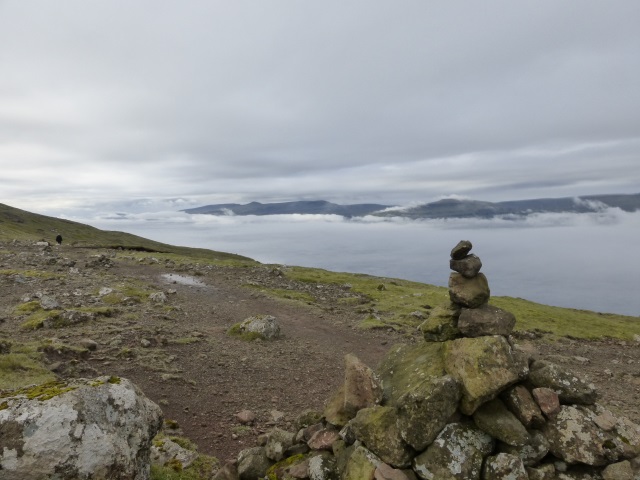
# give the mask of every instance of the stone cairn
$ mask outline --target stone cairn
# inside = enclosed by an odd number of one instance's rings
[[[393,347],[375,373],[352,355],[346,355],[345,383],[327,404],[324,412],[307,412],[298,419],[298,431],[292,432],[276,429],[260,438],[260,446],[242,451],[236,463],[225,466],[216,476],[217,480],[294,479],[329,480],[476,480],[640,480],[640,427],[623,417],[617,417],[596,402],[596,389],[579,376],[545,360],[532,357],[519,348],[511,334],[516,321],[513,314],[487,304],[490,292],[480,259],[471,253],[471,242],[462,241],[451,251],[449,289],[450,305],[434,308],[428,319],[420,327],[426,342]]]

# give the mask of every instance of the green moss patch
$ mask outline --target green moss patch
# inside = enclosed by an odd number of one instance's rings
[[[227,335],[238,338],[245,341],[254,341],[258,339],[264,339],[262,335],[256,332],[246,332],[241,329],[241,323],[235,324],[227,330]]]
[[[31,400],[36,399],[40,401],[45,401],[65,393],[76,389],[78,387],[73,387],[61,382],[54,381],[38,385],[23,388],[7,392],[0,394],[0,398],[3,398],[17,396],[24,396]]]

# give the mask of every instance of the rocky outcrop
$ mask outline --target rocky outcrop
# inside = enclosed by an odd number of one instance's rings
[[[346,381],[327,406],[320,422],[292,434],[294,442],[305,442],[310,451],[301,456],[284,458],[268,469],[268,478],[375,480],[379,479],[464,480],[544,480],[640,478],[640,471],[633,472],[634,466],[640,466],[640,427],[626,419],[617,417],[596,402],[597,396],[594,386],[578,375],[545,360],[528,358],[515,344],[511,333],[516,320],[513,314],[487,304],[490,295],[487,279],[480,271],[482,264],[479,258],[471,254],[472,242],[462,241],[451,251],[450,305],[436,308],[420,327],[426,341],[415,345],[400,345],[392,348],[375,373],[352,356],[346,357]],[[309,435],[327,432],[324,442],[308,442]],[[241,454],[239,464],[249,455],[258,455],[253,448]]]
[[[126,479],[145,480],[149,478],[151,442],[163,423],[161,410],[127,379],[114,377],[100,377],[93,380],[79,380],[68,383],[52,383],[14,391],[0,398],[0,480],[25,480],[38,478],[73,479]]]

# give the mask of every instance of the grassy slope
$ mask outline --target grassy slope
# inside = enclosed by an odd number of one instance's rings
[[[80,223],[32,213],[0,204],[0,241],[23,240],[37,241],[44,240],[54,243],[57,233],[62,235],[64,243],[79,247],[108,247],[115,248],[120,247],[155,252],[171,253],[185,256],[194,259],[200,258],[232,263],[255,263],[255,261],[243,256],[204,249],[174,246],[165,244],[127,233],[115,231],[105,231]]]
[[[81,247],[122,247],[157,252],[178,261],[181,256],[186,261],[206,261],[244,266],[257,263],[246,257],[203,249],[171,246],[122,232],[105,231],[79,223],[31,213],[0,204],[0,241],[45,239],[52,241],[59,232],[64,238],[66,243]],[[331,272],[325,270],[299,267],[295,267],[287,270],[287,276],[296,280],[315,283],[351,284],[353,290],[369,297],[371,301],[358,307],[362,312],[371,314],[363,323],[362,327],[389,327],[409,331],[419,324],[421,320],[411,313],[418,311],[426,314],[429,309],[449,301],[446,288],[398,279],[385,279],[359,274]],[[539,330],[561,336],[571,336],[581,338],[594,338],[611,337],[630,339],[635,335],[640,335],[640,318],[627,316],[547,306],[522,299],[507,297],[493,297],[491,303],[514,313],[517,319],[516,330]]]

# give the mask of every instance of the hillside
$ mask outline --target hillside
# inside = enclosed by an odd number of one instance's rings
[[[403,280],[306,268],[259,264],[249,259],[223,253],[169,246],[117,232],[106,232],[79,224],[2,207],[0,230],[0,390],[61,378],[114,375],[131,379],[179,425],[181,434],[191,439],[201,451],[224,460],[236,456],[240,449],[255,445],[257,436],[274,426],[292,429],[298,414],[307,408],[320,409],[340,383],[346,353],[352,353],[374,367],[394,343],[423,341],[416,327],[437,307],[449,303],[447,289]],[[640,336],[640,318],[551,307],[516,298],[496,297],[490,303],[515,313],[517,320],[513,341],[526,351],[544,353],[560,364],[586,374],[604,396],[603,400],[636,421],[640,420],[638,364],[640,357],[636,336]],[[230,328],[251,315],[270,314],[280,321],[283,337],[273,342],[249,342],[226,334]],[[254,424],[242,425],[235,414],[247,408],[257,415]],[[61,246],[36,245],[41,238],[52,240],[59,231],[65,239]]]

